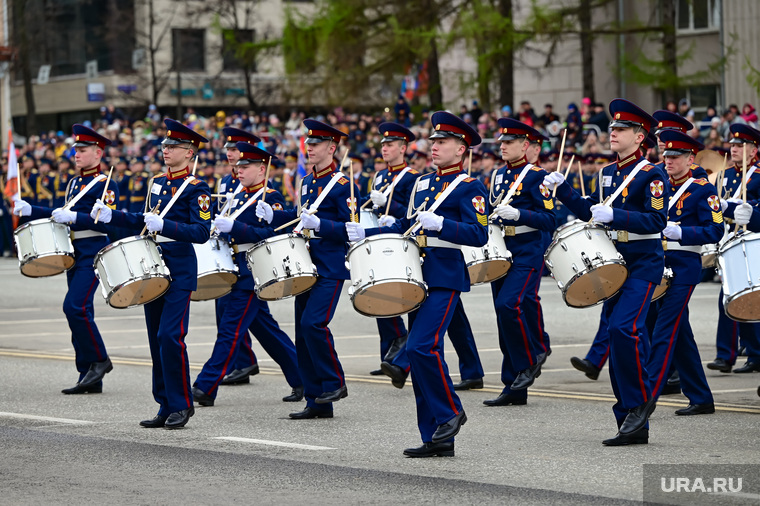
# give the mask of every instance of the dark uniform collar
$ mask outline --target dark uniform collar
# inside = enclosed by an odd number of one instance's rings
[[[402,162],[401,164],[395,166],[391,165],[388,166],[388,170],[390,173],[399,172],[405,168],[406,168],[406,163]]]
[[[463,162],[460,161],[456,164],[446,167],[437,167],[437,175],[442,176],[450,175],[455,174],[463,170]]]
[[[244,191],[247,193],[252,193],[256,192],[264,187],[264,181],[261,181],[261,182],[250,187],[244,187]]]
[[[186,167],[177,171],[173,172],[170,170],[168,171],[167,176],[168,179],[171,180],[181,179],[187,177],[190,173],[190,168],[191,167],[187,166]]]
[[[99,164],[95,166],[87,169],[81,169],[80,172],[80,176],[83,177],[89,177],[98,175],[100,172],[100,164]]]
[[[691,177],[692,177],[692,172],[693,171],[689,170],[687,172],[682,178],[678,179],[674,179],[671,177],[669,178],[672,185],[675,186],[681,186],[687,180]]]
[[[507,162],[506,164],[509,169],[513,169],[520,168],[527,164],[528,163],[526,158],[524,154],[517,160],[513,162]]]
[[[336,170],[336,165],[334,160],[330,165],[322,169],[317,170],[316,165],[313,167],[312,172],[315,178],[322,178],[330,175]]]
[[[641,156],[640,152],[638,150],[624,159],[620,159],[618,156],[617,164],[619,169],[624,169],[634,165],[638,161]]]

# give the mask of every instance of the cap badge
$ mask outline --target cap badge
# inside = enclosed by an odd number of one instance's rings
[[[441,126],[439,123],[438,125],[436,125],[435,129],[436,131],[440,130]]]
[[[615,117],[616,121],[618,119],[620,119],[620,113],[616,113]]]

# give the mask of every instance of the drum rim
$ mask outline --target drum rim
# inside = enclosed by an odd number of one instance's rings
[[[118,246],[132,242],[136,242],[142,240],[146,240],[155,244],[158,248],[158,244],[152,236],[134,235],[124,238],[120,239],[109,244],[103,247],[96,255],[94,259],[94,264],[96,264],[100,258],[104,255],[109,251],[116,248]],[[160,255],[162,262],[165,267],[165,262],[163,259],[163,255]]]
[[[312,288],[316,282],[318,275],[315,268],[313,273],[305,274],[301,276],[278,277],[270,280],[263,284],[255,283],[254,290],[258,298],[262,300],[269,301],[285,300],[304,293]],[[280,282],[289,279],[293,279],[298,277],[311,277],[315,279],[315,283],[313,283],[306,289],[297,293],[293,293],[280,298],[265,298],[260,296],[261,291],[275,282]]]
[[[577,225],[583,225],[580,230],[584,230],[587,228],[598,229],[604,231],[607,239],[612,243],[614,248],[614,242],[611,238],[609,234],[609,230],[607,228],[587,222],[583,222],[582,220],[577,220],[581,222]],[[562,238],[567,237],[567,235],[560,235],[555,233],[555,237],[554,235],[552,241],[547,248],[544,254],[544,258],[547,259],[550,253],[557,245]]]
[[[760,291],[760,285],[755,286],[750,286],[743,289],[733,294],[729,295],[724,295],[724,307],[726,310],[726,315],[734,321],[751,323],[754,322],[760,322],[760,319],[756,320],[751,320],[743,319],[732,317],[729,313],[728,308],[731,302],[741,296]]]
[[[149,274],[148,275],[144,275],[138,279],[131,279],[127,282],[119,283],[110,289],[106,297],[106,303],[110,306],[116,309],[127,309],[144,305],[153,301],[164,295],[169,289],[171,285],[171,275]],[[167,280],[168,284],[165,290],[155,297],[147,301],[137,304],[122,307],[113,305],[109,302],[117,290],[127,286],[132,283],[139,281],[143,281],[152,278],[163,278]],[[98,280],[102,283],[102,281],[98,276]]]
[[[420,249],[421,249],[414,238],[402,234],[392,233],[383,233],[366,237],[350,246],[346,254],[346,261],[351,254],[351,252],[358,248],[359,246],[371,241],[376,241],[381,239],[385,239],[404,240],[409,242],[414,245],[419,254]]]
[[[616,264],[620,265],[626,269],[626,276],[618,289],[613,294],[594,303],[586,305],[578,305],[570,304],[567,300],[567,292],[572,283],[584,275],[592,271],[585,270],[577,273],[560,289],[562,293],[563,299],[568,307],[577,308],[584,308],[593,307],[604,302],[613,297],[619,292],[625,282],[630,276],[630,272],[624,260],[620,259],[615,259],[607,263],[602,264],[601,266]],[[552,277],[556,280],[552,272]]]
[[[66,252],[62,254],[58,253],[49,253],[35,256],[33,259],[31,258],[24,261],[18,258],[19,264],[19,270],[23,276],[34,279],[41,278],[56,276],[66,272],[71,269],[76,265],[76,260],[74,252]],[[31,276],[23,272],[23,267],[33,260],[50,256],[63,256],[72,258],[74,261],[71,266],[55,273],[42,276]]]
[[[352,305],[358,313],[364,316],[375,318],[388,318],[407,314],[419,308],[425,301],[428,295],[428,291],[427,284],[423,281],[421,285],[417,282],[413,283],[423,289],[423,297],[421,301],[411,309],[400,313],[385,315],[374,315],[364,312],[357,308],[354,301],[357,294],[356,290],[349,294]],[[384,280],[381,282],[375,284],[381,284],[391,280]],[[353,288],[352,284],[349,288]]]
[[[479,286],[484,284],[491,283],[504,277],[507,275],[513,264],[512,260],[511,262],[510,260],[509,265],[509,266],[506,271],[502,274],[494,278],[488,279],[490,280],[485,280],[481,282],[477,282],[473,283],[471,280],[470,285],[471,286]],[[469,266],[466,267],[469,269]],[[469,271],[468,274],[469,276]]]
[[[304,242],[308,242],[307,239],[300,234],[290,233],[285,234],[281,234],[273,236],[263,240],[256,243],[250,248],[245,252],[250,255],[254,250],[266,244],[283,241],[289,238],[299,239]]]
[[[750,232],[737,235],[728,240],[721,245],[718,245],[718,256],[722,255],[726,251],[731,248],[740,243],[747,242],[755,240],[760,240],[760,232]]]
[[[32,220],[18,226],[14,232],[14,236],[15,235],[22,231],[32,227],[34,225],[40,225],[44,223],[52,224],[55,226],[63,227],[69,229],[69,224],[60,223],[53,221],[52,218],[39,218],[41,219]]]

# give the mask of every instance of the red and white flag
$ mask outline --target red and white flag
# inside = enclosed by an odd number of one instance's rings
[[[8,168],[7,179],[4,191],[5,195],[12,200],[14,196],[20,199],[20,183],[18,166],[17,155],[11,131],[9,131],[8,164]]]

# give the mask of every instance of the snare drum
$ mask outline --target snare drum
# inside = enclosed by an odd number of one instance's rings
[[[468,271],[471,285],[478,285],[491,282],[505,276],[512,264],[512,256],[506,246],[501,227],[494,224],[489,224],[489,232],[488,243],[482,247],[462,246],[462,252]]]
[[[663,277],[660,284],[656,287],[653,293],[651,301],[653,302],[664,296],[671,285],[674,274],[671,268],[667,267],[664,270]]]
[[[229,244],[225,239],[218,237],[213,237],[204,244],[193,244],[197,260],[198,274],[197,289],[191,295],[191,300],[198,301],[217,299],[231,292],[232,288],[238,277],[238,268],[234,261],[232,250]]]
[[[310,289],[317,282],[317,269],[312,263],[305,238],[296,234],[282,234],[265,240],[258,243],[248,250],[246,257],[250,269],[254,278],[256,295],[261,299],[267,301],[284,299],[298,295]]]
[[[28,277],[43,277],[57,275],[69,269],[75,264],[74,249],[70,236],[70,231],[68,225],[55,222],[48,218],[31,221],[20,226],[14,233],[18,254],[20,270],[22,274]]]
[[[727,315],[732,319],[742,322],[760,322],[760,233],[740,234],[719,247],[718,264],[719,273],[722,278],[722,285],[724,296],[724,308]]]
[[[362,227],[366,229],[379,227],[378,216],[369,209],[360,209],[359,222]]]
[[[716,267],[718,251],[718,244],[704,244],[701,248],[701,260],[702,268],[704,269]]]
[[[558,229],[551,244],[545,253],[545,262],[557,282],[567,306],[580,308],[593,306],[615,296],[628,277],[628,270],[621,254],[617,251],[613,242],[605,229],[597,225],[576,220]]]
[[[397,234],[379,234],[367,238],[353,245],[349,250],[347,256],[347,267],[350,271],[351,281],[348,292],[355,309],[363,315],[373,317],[388,317],[402,315],[418,308],[427,297],[427,286],[423,279],[419,247],[413,239]]]
[[[154,239],[149,236],[133,236],[115,242],[105,247],[96,255],[94,263],[96,275],[100,281],[104,298],[110,306],[120,309],[146,304],[158,298],[168,290],[170,283],[170,274]]]

